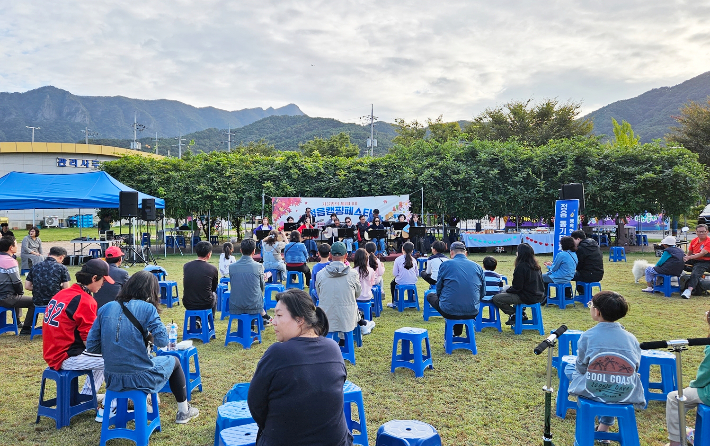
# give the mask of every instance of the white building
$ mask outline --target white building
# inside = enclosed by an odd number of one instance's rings
[[[64,174],[80,173],[85,171],[96,170],[101,162],[115,160],[125,155],[138,155],[154,158],[164,158],[158,155],[121,148],[88,144],[60,143],[0,142],[0,177],[12,171],[31,173]],[[45,217],[57,217],[63,222],[64,218],[78,214],[97,214],[95,209],[39,209],[35,210],[0,210],[0,217],[8,217],[11,230],[19,229],[24,230],[27,224],[44,222]]]

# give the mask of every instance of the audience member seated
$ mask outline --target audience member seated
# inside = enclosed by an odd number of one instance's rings
[[[23,238],[22,243],[20,257],[21,255],[22,267],[23,270],[28,270],[34,265],[39,263],[44,260],[42,242],[39,236],[40,230],[36,227],[32,227],[29,231],[28,235]]]
[[[591,317],[597,324],[582,334],[578,342],[576,363],[567,365],[564,371],[569,379],[569,394],[608,404],[634,404],[637,409],[643,409],[646,403],[643,389],[638,371],[641,358],[641,349],[638,340],[617,321],[628,313],[628,304],[620,294],[612,291],[602,291],[593,296],[589,306]],[[614,417],[601,416],[597,431],[607,432],[614,423]],[[606,373],[588,373],[588,371],[606,371]],[[609,369],[610,364],[615,367]],[[614,371],[618,372],[615,376]]]
[[[25,284],[25,289],[32,292],[34,306],[46,306],[52,298],[60,291],[67,288],[71,285],[71,278],[68,270],[62,263],[67,253],[65,249],[61,247],[52,247],[44,261],[34,265],[26,277]]]
[[[391,308],[398,308],[394,300],[395,289],[396,285],[412,284],[416,284],[418,277],[418,269],[412,255],[415,246],[410,242],[402,244],[402,255],[395,259],[392,270],[394,277],[390,284],[392,298],[392,302],[386,305]]]
[[[600,247],[594,239],[588,238],[583,230],[575,230],[570,235],[574,240],[577,247],[576,253],[578,262],[576,268],[576,272],[572,280],[585,283],[598,282],[602,280],[604,273],[604,263],[602,253]],[[577,291],[580,294],[584,292],[582,286],[578,284]]]
[[[319,272],[315,286],[319,299],[319,305],[328,317],[331,332],[349,332],[354,330],[359,320],[356,300],[361,292],[361,286],[356,272],[342,262],[347,254],[345,245],[341,242],[335,242],[331,248],[332,261]]]
[[[102,259],[92,259],[85,263],[79,272],[75,273],[76,283],[69,287],[58,292],[49,302],[45,316],[48,321],[43,327],[43,356],[49,367],[55,370],[92,370],[96,391],[100,388],[104,379],[104,360],[101,353],[89,352],[86,345],[88,335],[97,315],[97,304],[91,294],[99,290],[105,282],[110,284],[114,281],[109,275],[109,265]],[[82,394],[91,395],[92,391],[88,378],[81,391]]]
[[[436,285],[438,277],[438,272],[442,263],[449,260],[443,253],[446,248],[446,246],[443,241],[439,241],[437,240],[431,245],[432,255],[427,258],[427,265],[426,270],[421,272],[420,275],[425,281],[431,285]]]
[[[158,347],[165,347],[168,343],[167,331],[159,316],[160,302],[160,291],[157,278],[149,271],[139,271],[129,278],[120,291],[115,301],[107,303],[99,311],[95,322],[88,335],[87,342],[87,351],[94,355],[103,355],[107,386],[107,390],[118,392],[137,390],[147,394],[158,393],[169,381],[171,390],[178,404],[176,423],[183,424],[198,416],[199,410],[191,406],[187,401],[186,378],[178,358],[174,356],[152,356],[150,349],[153,343]],[[135,320],[131,320],[129,313]]]
[[[475,319],[479,310],[480,302],[485,294],[484,278],[483,269],[475,262],[468,259],[466,253],[466,245],[459,241],[453,243],[450,248],[450,254],[451,260],[440,264],[436,286],[436,293],[430,293],[427,297],[428,302],[446,319],[457,320]],[[463,331],[463,324],[455,324],[453,334],[458,337]]]
[[[183,265],[183,304],[186,310],[199,310],[212,309],[214,314],[216,314],[218,302],[216,292],[219,281],[219,273],[216,267],[209,263],[212,253],[212,246],[210,242],[204,241],[200,241],[195,246],[195,251],[198,258]]]
[[[287,271],[299,271],[303,273],[305,278],[306,286],[310,286],[311,273],[307,264],[308,258],[308,253],[305,246],[301,241],[301,235],[299,231],[292,231],[289,238],[290,242],[285,245],[283,253]]]
[[[241,243],[240,250],[243,256],[236,262],[229,267],[230,287],[229,312],[234,315],[243,314],[258,314],[262,315],[265,324],[269,324],[271,319],[264,309],[264,292],[265,288],[264,271],[263,265],[253,260],[253,256],[256,248],[256,244],[254,240],[250,238],[245,238]]]
[[[351,446],[353,439],[343,416],[344,397],[343,388],[347,373],[340,350],[335,342],[324,337],[330,329],[327,316],[321,308],[317,308],[306,292],[296,289],[291,289],[277,295],[277,302],[273,324],[277,342],[269,347],[259,361],[250,384],[248,394],[248,405],[252,416],[259,428],[257,436],[259,445],[271,445],[310,446],[314,445]]]
[[[575,274],[578,261],[576,253],[576,244],[572,237],[565,236],[560,239],[560,251],[554,257],[553,262],[545,262],[544,265],[548,267],[548,272],[542,275],[543,283],[547,284],[552,283],[558,284],[561,283],[569,283],[573,278]]]
[[[367,250],[369,260],[368,261],[369,266],[375,271],[376,276],[375,285],[379,285],[382,293],[382,297],[384,298],[385,292],[383,276],[384,276],[385,270],[384,264],[376,255],[377,248],[375,242],[367,242],[365,246],[366,252]]]
[[[492,297],[502,292],[503,285],[502,276],[495,272],[497,265],[497,261],[494,257],[486,256],[483,260],[485,287],[485,295],[482,301],[488,301],[492,300]]]
[[[318,272],[327,266],[330,262],[330,256],[331,248],[330,244],[326,243],[322,243],[318,248],[320,260],[312,269],[312,276],[311,280],[314,285],[316,281]]]
[[[510,317],[505,325],[513,325],[515,322],[515,305],[524,304],[532,304],[541,303],[545,297],[545,287],[542,280],[541,269],[535,256],[533,248],[528,243],[520,243],[517,248],[517,255],[514,264],[514,269],[512,283],[509,287],[505,288],[503,292],[494,296],[492,300],[494,305]],[[527,315],[523,311],[523,320],[527,320]]]
[[[664,249],[662,256],[658,261],[655,266],[648,266],[645,271],[645,276],[647,287],[641,291],[653,293],[656,276],[659,275],[680,276],[684,269],[684,254],[682,250],[676,246],[676,238],[672,236],[667,236],[660,243]]]
[[[22,308],[27,308],[27,313],[20,334],[29,336],[33,322],[34,310],[33,298],[29,296],[23,296],[23,288],[18,263],[14,257],[17,251],[17,244],[14,236],[3,236],[0,240],[0,306],[7,308],[14,308],[16,312]]]
[[[269,235],[263,241],[261,253],[264,270],[277,270],[279,273],[275,280],[278,281],[284,280],[286,276],[286,265],[283,259],[282,253],[286,244],[285,242],[286,238],[284,233],[274,230],[272,230]]]
[[[93,296],[97,303],[98,309],[107,303],[115,300],[121,288],[127,281],[129,277],[129,273],[121,267],[124,254],[118,246],[112,246],[106,249],[106,261],[109,265],[109,275],[114,280],[113,284],[105,283]]]
[[[233,253],[233,246],[231,242],[227,242],[223,244],[223,252],[220,256],[218,270],[219,268],[220,277],[230,277],[229,269],[230,265],[236,262],[237,260]]]
[[[684,256],[684,262],[692,268],[691,276],[686,284],[686,288],[680,296],[686,299],[689,299],[693,291],[697,286],[704,273],[710,271],[710,245],[708,237],[708,227],[704,224],[699,224],[696,228],[697,237],[690,242],[688,249],[688,255]]]

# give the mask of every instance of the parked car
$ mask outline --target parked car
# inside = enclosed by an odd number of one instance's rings
[[[710,224],[710,205],[709,203],[702,211],[699,215],[698,218],[698,224]]]

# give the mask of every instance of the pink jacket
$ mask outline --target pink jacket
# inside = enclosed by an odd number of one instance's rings
[[[368,266],[368,274],[364,277],[360,276],[358,269],[354,269],[358,274],[361,286],[361,290],[360,295],[357,299],[359,301],[369,301],[372,297],[372,286],[380,281],[376,278],[378,277],[375,272],[372,268]]]

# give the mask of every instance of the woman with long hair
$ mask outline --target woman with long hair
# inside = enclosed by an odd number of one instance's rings
[[[251,414],[259,429],[256,444],[274,446],[286,445],[293,446],[351,446],[353,439],[343,416],[343,387],[346,377],[346,370],[338,344],[324,337],[329,331],[328,319],[323,310],[315,305],[309,295],[304,290],[290,289],[276,296],[277,302],[272,324],[278,342],[271,345],[260,359],[250,384],[247,399]]]
[[[355,252],[353,261],[354,265],[354,269],[357,271],[361,286],[361,292],[357,300],[363,302],[369,302],[372,298],[372,286],[376,284],[376,274],[374,270],[370,265],[369,260],[369,256],[367,252],[364,248],[360,248]]]
[[[520,243],[517,248],[517,255],[514,265],[514,270],[512,284],[505,289],[503,293],[497,294],[492,298],[493,304],[510,317],[505,325],[513,325],[515,322],[515,305],[524,304],[533,304],[543,302],[545,295],[545,287],[542,280],[541,268],[537,261],[533,248],[528,243]],[[527,320],[527,315],[523,311],[523,320]]]
[[[317,244],[311,237],[306,237],[301,239],[307,250],[308,254],[312,256],[317,252]],[[305,216],[304,221],[297,229],[297,230],[301,235],[304,229],[314,229],[310,215],[309,216]]]
[[[188,403],[185,376],[178,358],[173,356],[152,356],[147,352],[146,338],[158,347],[165,347],[168,343],[167,331],[159,316],[160,302],[160,288],[156,277],[148,271],[138,271],[124,284],[114,301],[108,303],[101,307],[87,338],[87,352],[102,354],[104,361],[104,373],[107,389],[118,392],[132,390],[138,390],[148,394],[158,393],[168,382],[177,402],[178,408],[176,423],[183,424],[198,416],[199,410]],[[136,319],[136,326],[128,316],[129,312]]]
[[[386,254],[386,238],[374,238],[372,241],[378,246],[379,250],[378,254],[382,253]],[[379,216],[374,217],[372,223],[368,229],[379,230],[386,230],[385,226],[381,222],[381,220]]]
[[[418,269],[415,264],[412,254],[414,247],[413,243],[407,242],[402,245],[402,255],[395,259],[393,267],[393,271],[394,278],[391,282],[391,288],[392,302],[386,305],[391,308],[397,308],[394,299],[395,289],[396,285],[411,284],[416,284],[418,277]]]
[[[284,279],[286,275],[286,265],[283,259],[282,252],[286,244],[285,241],[285,236],[283,233],[276,230],[272,230],[269,235],[263,240],[262,255],[262,259],[264,270],[278,270],[278,276],[275,280],[280,281]]]
[[[232,243],[226,242],[223,246],[223,252],[220,256],[219,261],[219,271],[222,277],[229,277],[229,266],[237,261],[235,257],[232,255],[233,251],[233,247]]]
[[[300,271],[305,275],[306,286],[310,286],[311,272],[307,264],[308,260],[308,253],[305,246],[301,241],[301,236],[300,232],[296,230],[291,232],[288,244],[285,245],[283,253],[287,272],[288,271]]]

